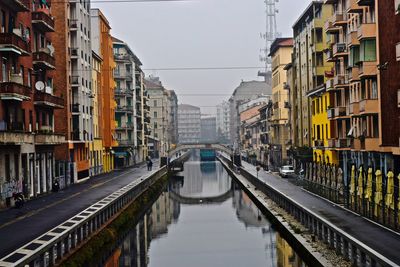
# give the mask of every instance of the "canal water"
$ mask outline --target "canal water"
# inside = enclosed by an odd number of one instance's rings
[[[272,228],[270,223],[261,213],[252,201],[234,182],[219,162],[201,162],[193,160],[185,163],[184,171],[177,176],[170,179],[168,187],[128,234],[116,244],[114,251],[103,252],[108,255],[100,266],[113,267],[130,266],[179,267],[236,266],[240,267],[247,266],[305,266],[302,260],[284,239]]]

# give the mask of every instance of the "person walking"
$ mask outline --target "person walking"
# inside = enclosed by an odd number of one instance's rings
[[[152,164],[153,164],[149,156],[147,156],[146,159],[147,166],[147,170],[150,171],[152,170]]]

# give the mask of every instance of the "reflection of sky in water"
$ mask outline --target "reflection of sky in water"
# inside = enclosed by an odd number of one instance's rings
[[[224,266],[232,267],[252,266],[274,267],[272,266],[297,267],[304,266],[301,260],[293,251],[286,241],[279,236],[272,228],[269,222],[261,213],[248,196],[242,190],[235,190],[229,199],[220,204],[198,205],[184,205],[171,198],[169,192],[164,192],[119,245],[109,258],[105,266],[109,267],[132,266],[175,267],[220,267]],[[168,188],[176,192],[185,192],[187,196],[213,196],[220,195],[231,189],[231,181],[228,175],[219,163],[209,164],[200,166],[200,162],[188,162],[185,167],[185,180],[183,188],[178,180],[172,180]]]
[[[230,190],[231,183],[231,179],[228,174],[223,168],[220,162],[186,162],[184,168],[184,179],[183,186],[180,190],[179,195],[187,197],[207,197],[220,195]]]

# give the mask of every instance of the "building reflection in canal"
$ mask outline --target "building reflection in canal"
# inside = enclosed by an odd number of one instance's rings
[[[219,163],[203,164],[190,162],[185,165],[184,179],[171,179],[168,189],[157,200],[141,219],[139,223],[121,241],[103,266],[111,267],[134,266],[174,266],[294,266],[306,266],[286,241],[276,232],[272,228],[269,222],[245,193],[235,187],[230,178]],[[171,196],[182,194],[183,198],[212,197],[227,193],[231,194],[229,198],[222,202],[203,204],[182,204]]]

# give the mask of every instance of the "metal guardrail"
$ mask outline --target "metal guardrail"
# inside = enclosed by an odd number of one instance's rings
[[[339,254],[351,262],[355,266],[400,266],[363,243],[312,211],[301,205],[291,198],[278,190],[265,183],[243,168],[236,167],[237,171],[259,190],[266,195],[278,205],[283,208],[321,240],[326,243]],[[224,156],[220,158],[231,166],[231,161]]]
[[[145,191],[156,181],[167,173],[166,166],[159,169],[142,177],[127,185],[99,201],[35,239],[26,244],[0,260],[0,267],[22,266],[41,267],[54,266],[82,244],[110,221],[110,219]]]

